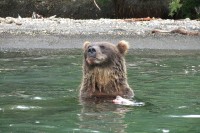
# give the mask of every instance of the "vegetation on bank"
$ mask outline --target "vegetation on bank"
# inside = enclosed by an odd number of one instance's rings
[[[170,4],[169,2],[169,7],[170,13],[169,11],[169,16],[171,16],[175,18],[187,18],[196,19],[200,18],[200,0],[171,0]]]
[[[4,0],[0,2],[0,17],[8,17],[6,16],[14,17],[18,17],[18,13],[22,17],[30,17],[35,12],[45,17],[56,15],[56,17],[68,18],[77,19],[88,19],[111,18],[139,18],[152,17],[166,19],[171,18],[178,19],[182,18],[199,19],[200,17],[200,0],[55,0],[57,1],[49,0]]]

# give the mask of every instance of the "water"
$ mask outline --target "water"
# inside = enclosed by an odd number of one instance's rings
[[[159,133],[190,132],[194,133],[200,131],[200,93],[199,89],[200,83],[200,55],[191,53],[187,55],[180,55],[172,51],[173,55],[145,54],[132,54],[126,55],[127,63],[129,84],[134,90],[136,96],[134,100],[145,103],[145,106],[140,106],[136,107],[130,106],[122,106],[107,102],[95,103],[84,103],[80,104],[78,98],[78,90],[82,75],[82,57],[81,52],[68,53],[62,52],[46,54],[39,52],[35,54],[29,54],[23,52],[0,52],[0,133],[65,133],[72,132],[76,133],[81,132],[106,132],[116,132]]]

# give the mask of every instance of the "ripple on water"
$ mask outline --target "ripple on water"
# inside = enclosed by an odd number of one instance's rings
[[[11,107],[11,110],[28,110],[41,109],[42,107],[37,106],[33,106],[19,105],[15,105]]]
[[[200,118],[200,115],[171,115],[168,117],[179,118]]]
[[[158,131],[162,131],[162,133],[169,133],[170,130],[168,129],[158,129]]]
[[[46,99],[41,97],[35,96],[37,97],[33,97],[32,100],[44,100]]]

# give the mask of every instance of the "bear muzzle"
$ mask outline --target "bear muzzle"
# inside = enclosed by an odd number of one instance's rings
[[[96,49],[92,47],[89,47],[87,52],[88,56],[88,57],[92,57],[95,58],[96,56]]]
[[[89,47],[87,51],[87,56],[86,60],[89,65],[90,63],[90,65],[95,63],[96,57],[97,52],[95,48],[91,47]]]
[[[102,53],[100,48],[98,47],[100,46],[90,46],[86,51],[87,56],[86,57],[86,62],[90,65],[96,64],[100,64],[104,62],[107,58],[107,55]]]

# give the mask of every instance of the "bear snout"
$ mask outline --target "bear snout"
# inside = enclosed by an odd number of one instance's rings
[[[95,59],[96,55],[96,49],[92,47],[89,47],[87,52],[89,57],[94,57]]]

